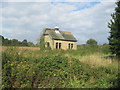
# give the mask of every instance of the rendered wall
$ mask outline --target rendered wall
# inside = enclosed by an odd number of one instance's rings
[[[69,43],[72,44],[73,44],[73,48],[71,49],[76,50],[77,48],[77,42],[65,41],[58,40],[54,40],[54,49],[56,49],[56,45],[57,41],[59,43],[61,43],[61,49],[67,50],[68,48],[69,50]]]
[[[49,35],[45,35],[45,40],[46,44],[48,41],[50,44],[51,49],[56,49],[56,45],[57,41],[59,43],[61,43],[61,49],[67,50],[68,48],[69,50],[69,43],[72,44],[73,44],[73,48],[71,49],[76,50],[77,48],[77,42],[68,41],[56,40],[52,40]],[[44,46],[47,47],[47,44]]]

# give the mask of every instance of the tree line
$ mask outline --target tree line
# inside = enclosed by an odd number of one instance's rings
[[[19,41],[16,39],[9,40],[8,38],[4,38],[1,34],[0,37],[2,41],[2,46],[30,46],[35,47],[33,46],[38,46],[38,45],[31,42],[28,42],[25,38],[23,41]]]

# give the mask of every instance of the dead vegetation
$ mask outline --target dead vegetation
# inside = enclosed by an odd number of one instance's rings
[[[35,51],[36,50],[40,50],[40,48],[38,47],[16,47],[19,48],[20,52],[22,50],[30,50]],[[13,46],[2,46],[2,51],[4,51],[8,48]]]

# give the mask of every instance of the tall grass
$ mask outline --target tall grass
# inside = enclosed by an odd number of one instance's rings
[[[84,62],[92,65],[99,66],[105,66],[105,67],[113,65],[115,67],[116,67],[117,70],[118,66],[118,60],[116,59],[109,58],[101,57],[95,54],[93,55],[85,56],[80,59],[81,62]]]

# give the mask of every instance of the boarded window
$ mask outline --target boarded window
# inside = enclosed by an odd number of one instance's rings
[[[56,44],[56,49],[58,49],[58,41]]]
[[[61,49],[61,43],[59,43],[59,49]]]
[[[50,45],[49,41],[48,43],[47,41],[47,47],[51,46]]]

